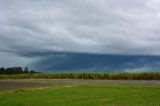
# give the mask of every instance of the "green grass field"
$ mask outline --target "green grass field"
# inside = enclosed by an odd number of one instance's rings
[[[160,106],[160,85],[159,81],[155,82],[151,82],[129,81],[99,81],[87,80],[83,81],[79,80],[41,80],[32,79],[28,80],[0,80],[0,106]]]

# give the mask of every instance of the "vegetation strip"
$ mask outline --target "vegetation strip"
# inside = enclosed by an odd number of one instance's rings
[[[114,72],[116,73],[36,73],[20,74],[0,74],[0,79],[79,79],[86,80],[84,79],[99,80],[160,80],[160,72],[146,72],[134,73],[124,72],[118,73]]]

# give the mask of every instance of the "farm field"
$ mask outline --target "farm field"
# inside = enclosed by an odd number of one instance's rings
[[[134,80],[131,81],[127,80],[69,80],[41,79],[24,79],[14,80],[9,79],[7,80],[0,80],[0,106],[160,106],[160,81],[156,81],[152,80],[153,81],[138,80],[140,81]]]

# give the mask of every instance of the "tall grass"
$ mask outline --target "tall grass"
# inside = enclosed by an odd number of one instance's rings
[[[83,79],[100,80],[160,80],[160,72],[142,72],[136,73],[122,72],[118,73],[114,72],[116,73],[43,73],[27,74],[18,74],[4,75],[0,75],[0,79]]]

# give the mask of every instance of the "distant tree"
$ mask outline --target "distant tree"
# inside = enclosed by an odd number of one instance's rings
[[[9,67],[11,68],[7,68],[5,71],[5,74],[23,74],[23,71],[21,67]]]
[[[23,71],[22,67],[17,67],[18,74],[22,74],[23,72]]]
[[[0,74],[5,74],[5,68],[4,67],[0,67]]]
[[[32,70],[28,73],[41,73],[43,72],[34,71],[36,70]]]
[[[29,71],[28,67],[25,67],[23,71],[22,67],[12,67],[6,68],[0,67],[0,74],[20,74],[33,73],[40,73],[33,70]]]
[[[13,68],[6,68],[5,73],[6,74],[12,74],[13,72]]]
[[[24,73],[29,73],[29,71],[28,67],[25,67],[24,69]]]
[[[36,71],[32,70],[31,69],[30,73],[38,73]]]

